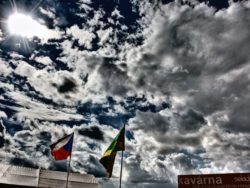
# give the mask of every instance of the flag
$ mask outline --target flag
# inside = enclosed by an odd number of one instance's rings
[[[66,136],[60,139],[55,143],[51,145],[50,146],[51,150],[51,154],[54,158],[56,160],[64,160],[66,159],[71,155],[73,142],[74,133],[71,134]]]
[[[111,144],[108,148],[104,153],[101,159],[100,158],[100,163],[105,167],[108,177],[110,177],[112,176],[112,172],[115,159],[117,151],[124,151],[125,149],[125,125],[120,131],[119,133],[114,139]]]

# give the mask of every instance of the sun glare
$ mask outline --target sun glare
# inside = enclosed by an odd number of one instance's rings
[[[19,13],[13,13],[8,19],[7,24],[8,22],[8,27],[10,34],[14,35],[18,35],[24,37],[31,38],[35,36],[41,38],[46,37],[47,33],[47,28],[36,21],[30,16]]]

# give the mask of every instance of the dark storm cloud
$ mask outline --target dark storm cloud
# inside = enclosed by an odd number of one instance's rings
[[[136,114],[136,118],[130,120],[129,124],[131,124],[131,129],[135,131],[136,130],[141,130],[146,133],[156,135],[163,135],[168,131],[170,124],[170,118],[166,116],[164,116],[158,113],[146,112],[137,112]]]
[[[202,145],[202,138],[201,140],[202,135],[195,135],[191,136],[187,135],[180,135],[174,133],[164,136],[160,136],[155,138],[159,143],[163,143],[157,147],[156,150],[158,154],[164,155],[174,153],[178,153],[184,150],[190,149],[194,151],[200,151],[204,150],[203,146]]]
[[[248,25],[248,16],[242,19],[244,14],[249,15],[247,7],[237,5],[231,7],[232,17],[231,21],[227,19],[219,12],[217,18],[213,19],[214,13],[213,9],[207,10],[206,6],[194,9],[188,8],[181,8],[175,14],[181,15],[172,21],[169,21],[168,16],[164,17],[156,16],[155,19],[163,22],[161,25],[154,22],[153,34],[148,41],[149,45],[152,44],[151,51],[141,56],[141,61],[130,66],[135,67],[134,74],[137,79],[137,85],[151,91],[159,90],[166,94],[177,91],[182,92],[193,89],[198,90],[203,89],[202,80],[207,75],[209,79],[215,76],[222,74],[245,64],[249,58],[247,51],[249,44],[243,41],[249,41],[249,35],[247,31]],[[233,34],[238,31],[235,27],[231,26],[237,24],[237,28],[241,28],[242,35],[238,40],[234,40]],[[240,52],[233,50],[236,48],[241,49]],[[227,33],[232,35],[232,37],[226,37]],[[221,33],[221,35],[214,35],[214,33]],[[208,46],[204,46],[206,40]],[[158,40],[157,44],[153,39]],[[216,41],[221,41],[221,43],[216,43]],[[209,91],[209,88],[203,88]],[[243,20],[239,22],[236,20]],[[134,65],[141,65],[137,67]]]
[[[181,132],[185,133],[189,132],[193,132],[198,131],[201,127],[206,125],[206,121],[203,114],[199,112],[192,109],[187,109],[189,110],[186,110],[180,114],[178,114],[176,120],[177,118],[177,125],[179,128]]]
[[[221,124],[227,130],[229,130],[239,132],[246,132],[250,133],[249,123],[250,103],[246,103],[245,101],[242,101],[236,104],[235,105],[233,109],[231,109],[228,115],[229,117],[229,121]],[[245,99],[249,101],[250,98]]]
[[[213,117],[212,122],[218,126],[226,131],[238,133],[250,133],[249,123],[249,118],[248,113],[249,115],[249,109],[250,105],[244,101],[239,101],[234,103],[234,107],[231,109],[227,109],[227,111],[225,113],[217,114]],[[248,96],[245,100],[249,100]]]
[[[213,123],[214,123],[228,130],[238,132],[249,132],[250,130],[248,124],[248,115],[249,110],[247,101],[249,100],[249,87],[248,87],[250,80],[248,74],[249,70],[250,70],[249,66],[244,66],[244,68],[240,68],[230,72],[224,76],[222,76],[219,80],[214,83],[211,83],[211,91],[208,92],[202,91],[201,95],[197,96],[195,103],[195,105],[199,107],[202,111],[206,113],[210,113],[216,111],[221,111],[223,112],[215,114],[212,119]],[[209,97],[209,103],[204,104],[204,101]]]
[[[51,137],[52,137],[50,132],[42,131],[38,134],[40,135],[37,135],[40,140],[41,138],[41,140],[50,142],[51,141]]]
[[[100,128],[96,126],[91,126],[93,127],[88,127],[81,129],[78,131],[80,135],[86,136],[93,139],[97,140],[102,141],[104,140],[103,133],[100,129]]]
[[[145,152],[150,152],[154,151],[159,154],[164,155],[173,153],[177,153],[188,148],[194,150],[199,151],[204,150],[202,143],[202,128],[206,128],[206,121],[202,114],[192,109],[188,109],[180,112],[181,113],[171,113],[168,110],[164,110],[159,113],[145,112],[137,112],[136,116],[129,120],[129,129],[135,133],[134,138],[141,141],[142,147]]]
[[[246,125],[249,120],[248,112],[249,86],[250,81],[247,72],[249,72],[249,61],[250,57],[248,52],[249,46],[250,35],[248,30],[250,17],[249,2],[243,3],[231,3],[230,8],[216,12],[213,8],[209,8],[204,4],[202,5],[198,4],[192,8],[185,6],[178,6],[174,3],[164,7],[156,13],[154,19],[151,23],[150,34],[145,42],[144,48],[139,48],[139,58],[135,62],[136,53],[132,55],[129,62],[133,62],[127,67],[132,71],[131,75],[137,86],[146,92],[150,91],[153,95],[156,90],[166,96],[173,96],[173,105],[178,111],[187,106],[192,109],[195,109],[199,115],[195,117],[189,112],[188,117],[181,117],[178,123],[181,131],[187,131],[191,132],[197,130],[201,127],[206,125],[206,119],[208,116],[209,123],[231,131],[240,132],[249,132],[249,126]],[[237,33],[240,33],[236,40]]]
[[[77,86],[76,82],[72,79],[68,78],[64,78],[62,85],[57,86],[59,94],[60,93],[74,92],[76,90]]]
[[[112,94],[116,95],[125,96],[126,94],[129,90],[128,82],[129,82],[126,72],[122,71],[118,66],[110,62],[103,62],[99,68],[98,70],[100,73],[102,77],[102,79],[101,81],[106,91],[111,93]]]

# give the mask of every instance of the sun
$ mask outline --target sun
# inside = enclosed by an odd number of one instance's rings
[[[47,28],[43,25],[42,25],[31,17],[30,15],[21,14],[21,13],[16,12],[9,16],[9,17],[7,21],[8,29],[11,35],[18,35],[24,37],[31,38],[35,36],[41,38],[46,37],[47,33]]]

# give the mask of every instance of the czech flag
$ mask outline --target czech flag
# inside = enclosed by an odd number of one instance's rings
[[[51,154],[54,158],[56,160],[64,160],[68,158],[68,156],[70,156],[72,151],[72,147],[73,143],[74,133],[71,134],[66,136],[60,139],[55,143],[51,145],[50,146],[51,150]]]

